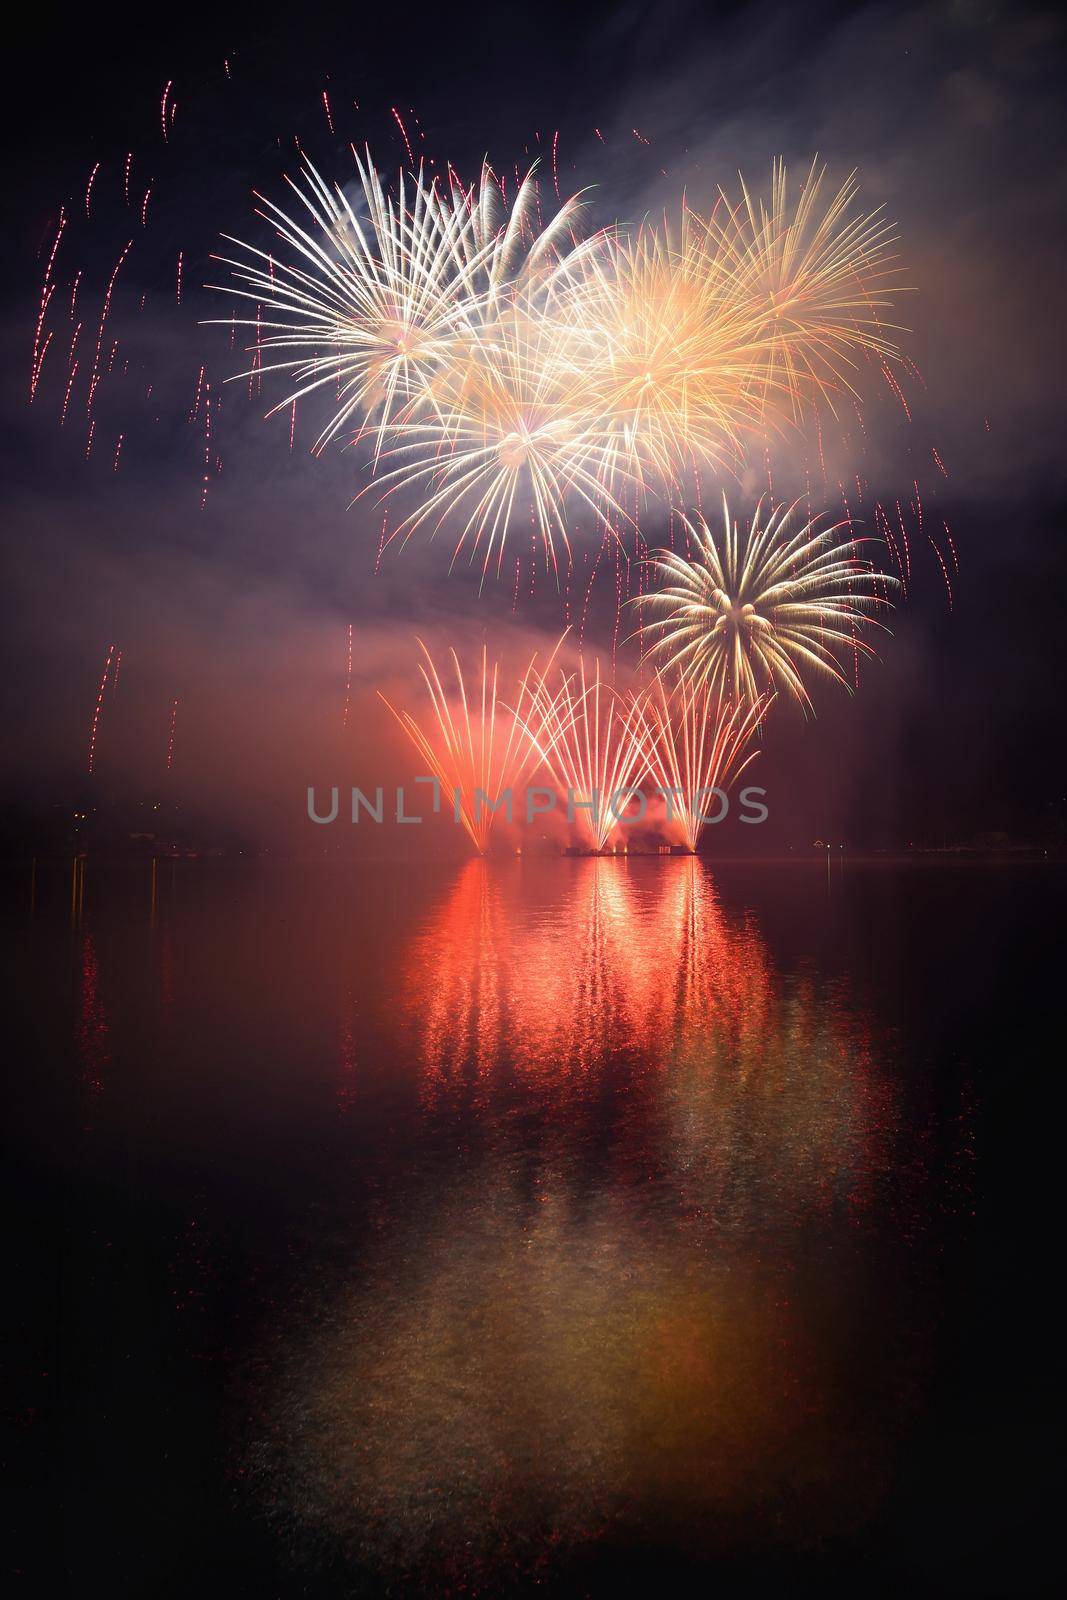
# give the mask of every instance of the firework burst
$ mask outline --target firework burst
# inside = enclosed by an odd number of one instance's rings
[[[432,714],[424,726],[409,712],[398,710],[379,692],[381,698],[427,764],[428,770],[452,804],[454,814],[480,855],[487,852],[497,807],[505,793],[524,780],[542,759],[525,721],[502,703],[498,692],[499,662],[489,663],[487,647],[483,645],[480,680],[469,693],[456,649],[449,649],[455,686],[451,693],[445,686],[426,644],[417,640],[423,658],[418,667],[429,696]],[[535,652],[522,675],[515,698],[516,707],[527,705],[535,694],[530,685],[537,680]],[[545,665],[548,672],[559,647],[558,643]]]
[[[575,674],[562,672],[559,690],[552,692],[544,674],[532,679],[528,703],[522,720],[531,744],[548,768],[558,788],[568,794],[568,817],[577,822],[590,848],[602,852],[620,824],[629,797],[649,768],[648,730],[638,697],[623,698],[601,678],[599,657],[591,678],[587,676],[584,655]]]
[[[882,314],[897,273],[889,248],[893,233],[877,214],[853,216],[855,178],[824,202],[824,171],[814,165],[792,201],[783,164],[774,165],[769,201],[756,201],[742,183],[739,204],[721,199],[707,221],[682,204],[678,222],[578,237],[581,201],[568,199],[542,224],[540,190],[531,170],[509,204],[489,167],[469,189],[452,177],[448,192],[419,172],[388,191],[368,156],[359,160],[357,199],[325,181],[309,162],[291,188],[307,214],[301,221],[265,199],[259,211],[280,240],[277,255],[242,245],[228,292],[255,306],[254,374],[279,370],[295,381],[275,411],[315,391],[332,390],[330,414],[315,446],[373,435],[372,481],[386,496],[409,491],[417,502],[394,531],[395,538],[452,524],[453,556],[482,554],[482,580],[494,561],[500,570],[509,529],[525,523],[541,541],[547,569],[556,571],[576,506],[618,534],[623,490],[649,491],[674,504],[688,473],[736,471],[751,436],[796,423],[813,403],[849,391],[860,353],[885,361],[894,349]]]
[[[444,194],[419,171],[412,179],[400,174],[395,196],[388,193],[368,154],[356,160],[362,201],[354,204],[340,184],[331,187],[307,159],[300,180],[286,180],[307,214],[303,222],[262,196],[257,214],[272,226],[282,247],[277,256],[226,236],[242,253],[241,259],[218,258],[232,269],[237,284],[212,286],[256,306],[256,315],[237,324],[255,329],[255,371],[286,372],[296,384],[272,410],[277,411],[323,387],[333,390],[333,410],[315,445],[318,451],[338,435],[357,436],[373,420],[379,437],[394,419],[410,423],[432,399],[430,381],[441,369],[462,361],[471,335],[491,323],[509,286],[521,281],[527,291],[550,279],[571,244],[579,200],[569,200],[541,229],[536,217],[536,187],[530,174],[508,209],[490,168],[484,167],[479,188]]]
[[[874,652],[861,630],[878,625],[873,614],[889,605],[885,592],[891,582],[860,555],[864,540],[838,538],[843,524],[819,527],[817,518],[790,528],[797,506],[777,507],[764,518],[762,501],[745,528],[732,518],[724,495],[722,528],[714,531],[702,517],[685,523],[699,553],[693,561],[671,551],[659,551],[652,563],[663,587],[639,599],[651,609],[652,654],[670,661],[684,682],[710,690],[736,705],[756,703],[769,689],[781,690],[808,710],[812,706],[804,677],[828,678],[850,688],[842,663],[845,657],[873,656]]]
[[[859,186],[854,172],[828,201],[822,192],[827,169],[813,162],[792,203],[784,161],[773,163],[769,201],[755,199],[741,178],[741,202],[732,206],[725,198],[706,226],[707,250],[751,332],[753,360],[751,375],[752,393],[766,410],[799,420],[812,401],[823,400],[833,412],[836,396],[855,393],[854,377],[860,356],[872,355],[882,362],[898,353],[892,335],[899,331],[883,320],[895,293],[903,292],[901,270],[891,249],[896,233],[880,212],[852,215]]]
[[[410,183],[401,175],[396,199],[388,196],[373,165],[356,157],[364,204],[357,209],[340,185],[331,188],[308,161],[299,181],[286,180],[308,214],[307,226],[264,198],[257,213],[274,228],[282,249],[276,256],[226,236],[244,254],[241,260],[220,257],[243,287],[217,285],[223,291],[255,304],[256,316],[237,323],[255,330],[256,371],[283,371],[291,376],[296,386],[273,408],[275,412],[325,386],[333,391],[333,410],[315,445],[318,451],[339,434],[357,432],[370,414],[386,424],[398,406],[407,404],[448,352],[458,324],[467,313],[481,253],[473,246],[473,222],[444,210],[420,174]]]
[[[418,488],[419,505],[396,529],[404,540],[426,524],[434,532],[452,518],[455,560],[469,541],[472,560],[481,549],[483,581],[494,557],[500,570],[508,531],[516,519],[525,522],[539,537],[548,569],[558,573],[558,550],[569,554],[568,505],[583,504],[604,527],[611,528],[611,514],[625,516],[608,484],[618,477],[612,444],[598,427],[583,392],[585,374],[574,356],[573,334],[565,321],[546,315],[540,295],[512,299],[490,327],[470,334],[429,384],[421,415],[396,430],[382,460],[388,469],[378,481],[394,489]]]
[[[648,729],[647,745],[650,769],[659,789],[671,797],[668,806],[668,825],[675,824],[686,847],[694,853],[707,819],[706,807],[717,792],[725,792],[755,758],[759,751],[745,753],[774,697],[763,695],[748,706],[721,701],[710,688],[678,683],[671,692],[659,672],[642,703],[642,714]]]
[[[584,400],[592,414],[592,431],[600,442],[609,484],[617,473],[670,497],[678,476],[703,464],[729,469],[741,453],[745,431],[759,421],[751,374],[759,357],[760,315],[724,269],[725,261],[707,248],[708,233],[684,206],[678,228],[643,226],[633,239],[614,238],[607,249],[588,257],[588,270],[564,298],[575,347],[582,352]]]

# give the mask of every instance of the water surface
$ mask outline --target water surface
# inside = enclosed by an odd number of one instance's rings
[[[742,1592],[813,1586],[838,1592],[1022,1593],[1036,1578],[1045,1506],[1051,1338],[1038,1326],[1034,1266],[1044,1255],[1039,1009],[1047,999],[1058,873],[1048,865],[734,864],[654,859],[480,861],[434,868],[188,862],[39,869],[5,874],[5,933],[13,970],[11,1086],[19,1476],[45,1531],[13,1564],[59,1593],[297,1595],[614,1591],[624,1578]]]

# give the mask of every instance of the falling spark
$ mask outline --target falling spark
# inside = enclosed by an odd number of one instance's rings
[[[88,774],[93,774],[100,716],[109,674],[116,647],[113,644],[109,646],[92,716],[88,749]]]
[[[347,650],[345,692],[342,722],[342,727],[347,728],[349,720],[351,698],[353,663],[353,624],[349,623],[347,627]]]
[[[400,129],[408,156],[410,162],[414,166],[414,157],[408,135],[398,109],[395,106],[391,108],[392,114]]]
[[[167,772],[172,771],[175,744],[176,724],[179,703],[176,697],[172,703],[169,731],[166,765]]]

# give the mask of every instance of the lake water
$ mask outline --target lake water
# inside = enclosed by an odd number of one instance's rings
[[[1043,1303],[1055,1270],[1050,1215],[1059,1141],[1044,1108],[1057,1053],[1042,1029],[1056,991],[1055,921],[1065,874],[1052,865],[633,860],[510,860],[435,866],[166,862],[121,866],[7,868],[2,879],[10,1041],[7,1103],[16,1539],[11,1565],[36,1592],[128,1594],[614,1593],[625,1581],[689,1591],[1016,1594],[1039,1583],[1053,1511],[1048,1390],[1060,1358]]]

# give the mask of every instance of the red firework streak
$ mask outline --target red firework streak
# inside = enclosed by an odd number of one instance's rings
[[[115,653],[115,645],[109,646],[103,672],[99,686],[91,722],[87,769],[89,774],[93,774],[99,721],[110,670]]]
[[[342,723],[343,727],[347,728],[349,720],[352,679],[353,655],[353,626],[350,622],[347,627],[347,659],[345,696]]]
[[[172,769],[173,763],[178,706],[179,700],[175,698],[172,703],[166,763],[166,769],[169,773]]]

